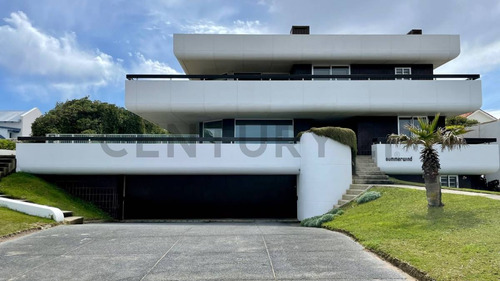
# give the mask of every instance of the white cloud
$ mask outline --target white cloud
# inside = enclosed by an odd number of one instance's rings
[[[115,61],[112,56],[97,50],[84,50],[78,45],[76,35],[72,33],[68,33],[61,37],[57,38],[42,31],[33,25],[26,14],[20,11],[9,14],[11,16],[3,20],[8,24],[0,27],[0,48],[2,52],[0,59],[0,66],[15,75],[24,77],[29,76],[31,81],[37,81],[41,92],[45,95],[53,90],[60,93],[71,96],[82,93],[87,94],[91,91],[118,81],[122,78],[124,72],[120,64]],[[21,95],[27,87],[14,86]],[[36,85],[32,83],[29,89],[34,90]]]
[[[187,32],[192,33],[215,34],[258,34],[265,33],[265,29],[258,20],[252,21],[246,21],[236,20],[229,26],[217,24],[212,21],[205,21],[200,21],[186,25],[182,25],[181,29]]]
[[[470,44],[464,44],[462,47],[461,54],[459,57],[437,69],[435,73],[479,73],[483,74],[496,69],[500,67],[500,40],[498,40],[488,44],[471,46]]]
[[[168,65],[164,63],[160,62],[156,60],[146,59],[141,53],[137,52],[135,55],[136,61],[131,69],[132,72],[142,74],[178,74],[180,73]]]

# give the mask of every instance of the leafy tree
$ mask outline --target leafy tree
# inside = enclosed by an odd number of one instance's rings
[[[65,134],[164,134],[168,132],[160,127],[146,120],[123,108],[110,104],[98,101],[92,101],[87,97],[71,100],[61,103],[57,103],[55,108],[35,120],[32,126],[32,136],[43,136],[48,133]]]
[[[465,117],[461,116],[453,116],[451,117],[447,117],[445,121],[446,126],[453,126],[457,125],[466,127],[470,127],[479,123],[477,120],[473,119],[469,119]]]
[[[466,144],[465,139],[461,136],[467,132],[464,126],[460,125],[446,126],[445,128],[437,127],[439,115],[437,113],[432,122],[418,118],[419,127],[411,125],[405,127],[411,132],[411,136],[392,134],[388,136],[388,142],[398,144],[404,144],[407,149],[411,148],[420,149],[420,158],[422,162],[422,168],[424,176],[427,199],[429,207],[440,207],[444,206],[441,200],[441,188],[439,180],[439,173],[440,165],[438,153],[435,148],[439,143],[442,152],[446,149],[451,150],[455,148],[460,148]]]

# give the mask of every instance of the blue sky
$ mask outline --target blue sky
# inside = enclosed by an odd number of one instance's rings
[[[56,102],[85,96],[124,106],[124,82],[126,73],[183,73],[173,54],[172,37],[173,33],[200,33],[287,34],[292,25],[310,25],[312,34],[403,34],[413,28],[421,28],[425,34],[460,34],[462,54],[452,62],[436,70],[436,73],[480,73],[483,86],[483,108],[500,118],[500,20],[500,1],[495,0],[467,1],[407,0],[352,1],[274,0],[234,1],[160,0],[128,1],[64,1],[54,0],[20,1],[0,0],[0,110],[14,109],[21,110],[37,107],[45,112],[53,108]]]

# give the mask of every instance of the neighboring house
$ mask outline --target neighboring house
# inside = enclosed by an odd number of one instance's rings
[[[351,156],[349,147],[328,139],[306,134],[296,140],[297,134],[312,127],[335,126],[349,128],[356,133],[358,155],[370,155],[381,170],[391,175],[420,179],[422,173],[419,152],[384,143],[388,134],[395,133],[408,133],[404,125],[415,123],[419,117],[432,118],[437,112],[441,113],[440,125],[444,127],[444,117],[477,110],[482,106],[481,82],[478,74],[460,75],[434,75],[434,69],[456,58],[460,52],[459,35],[422,35],[420,30],[412,30],[408,35],[309,35],[309,27],[293,27],[290,35],[244,35],[174,34],[174,53],[186,75],[128,75],[125,87],[125,102],[127,109],[177,134],[190,134],[195,138],[183,143],[143,143],[137,139],[128,139],[139,143],[93,143],[89,136],[89,143],[23,143],[18,146],[18,170],[45,175],[55,181],[75,187],[74,181],[63,180],[66,175],[78,175],[88,190],[98,185],[114,196],[121,218],[232,217],[296,217],[300,219],[324,213],[334,206],[352,182]],[[466,186],[483,174],[496,172],[499,167],[499,146],[478,141],[460,150],[441,152],[440,157],[444,184]]]
[[[472,138],[489,138],[496,139],[496,145],[500,145],[498,141],[500,138],[500,121],[489,114],[483,111],[478,114],[474,115],[475,117],[470,119],[474,119],[479,116],[478,120],[479,124],[468,128],[471,132],[467,133],[465,137]],[[500,171],[497,171],[493,173],[484,173],[487,181],[500,180]],[[470,118],[473,114],[464,117]],[[479,121],[479,120],[483,120],[484,122]]]
[[[471,120],[476,120],[480,123],[485,123],[495,121],[499,120],[493,116],[485,111],[484,111],[480,109],[473,112],[466,113],[459,115],[461,116]]]
[[[20,136],[31,136],[31,126],[35,119],[42,115],[41,111],[37,108],[32,108],[31,110],[25,111],[0,111],[0,138],[9,139],[15,139]]]

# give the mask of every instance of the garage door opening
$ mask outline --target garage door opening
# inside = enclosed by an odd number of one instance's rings
[[[290,175],[160,175],[148,176],[138,175],[136,176],[126,176],[125,194],[123,208],[125,219],[195,219],[218,218],[297,218],[297,204],[296,175]]]

